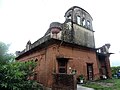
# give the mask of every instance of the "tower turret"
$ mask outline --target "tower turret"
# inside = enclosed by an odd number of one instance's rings
[[[50,36],[50,38],[58,39],[63,41],[76,44],[87,47],[91,48],[95,48],[94,35],[94,33],[92,25],[92,20],[93,20],[90,14],[85,10],[77,6],[74,6],[70,8],[70,10],[69,8],[65,14],[65,21],[64,23],[54,22],[51,23],[49,28],[48,30],[45,34],[45,36]]]
[[[66,20],[70,20],[74,23],[79,25],[90,30],[93,30],[92,25],[92,20],[93,20],[90,14],[85,10],[77,6],[74,6],[70,8],[70,10],[69,8],[65,14],[65,18]]]
[[[74,6],[67,10],[66,14],[65,12],[65,17],[66,21],[65,21],[70,30],[68,31],[72,32],[70,34],[72,35],[68,37],[72,37],[71,41],[72,39],[72,43],[73,41],[76,45],[77,44],[88,47],[93,48],[95,48],[94,36],[94,32],[92,26],[92,20],[93,20],[90,14],[85,10],[77,6]]]

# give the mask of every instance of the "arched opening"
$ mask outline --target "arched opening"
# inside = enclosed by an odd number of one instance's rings
[[[90,22],[91,21],[87,20],[87,28],[90,29]]]
[[[86,24],[85,18],[83,18],[82,21],[82,25],[85,26]]]
[[[80,25],[81,25],[81,17],[79,16],[77,16],[77,24]]]
[[[67,17],[67,19],[71,19],[71,15],[70,13]]]

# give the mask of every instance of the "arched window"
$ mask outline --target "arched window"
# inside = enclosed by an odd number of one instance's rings
[[[79,16],[77,16],[77,24],[80,25],[81,25],[81,17]]]
[[[71,14],[67,16],[67,19],[71,19]]]
[[[87,28],[91,29],[90,28],[90,22],[91,21],[87,20]]]
[[[82,20],[82,25],[85,26],[86,24],[86,22],[84,18]]]

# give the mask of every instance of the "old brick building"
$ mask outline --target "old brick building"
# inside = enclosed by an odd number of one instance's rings
[[[86,80],[95,80],[100,78],[100,76],[105,75],[108,77],[111,77],[110,64],[109,58],[110,54],[108,50],[110,46],[109,44],[105,44],[105,45],[99,48],[95,48],[94,33],[92,25],[92,18],[90,14],[86,11],[80,7],[74,6],[69,9],[65,14],[65,21],[64,23],[54,22],[51,23],[49,28],[43,37],[31,44],[30,40],[28,42],[25,49],[22,51],[17,52],[17,56],[16,60],[25,62],[30,60],[34,60],[37,62],[36,73],[36,77],[37,81],[44,85],[44,86],[51,87],[52,83],[52,74],[55,73],[72,74],[75,70],[76,76],[83,74]]]

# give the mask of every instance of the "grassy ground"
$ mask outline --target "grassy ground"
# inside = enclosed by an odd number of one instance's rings
[[[84,86],[90,87],[95,89],[96,90],[120,90],[120,79],[110,79],[106,80],[101,80],[93,82],[87,82]]]

